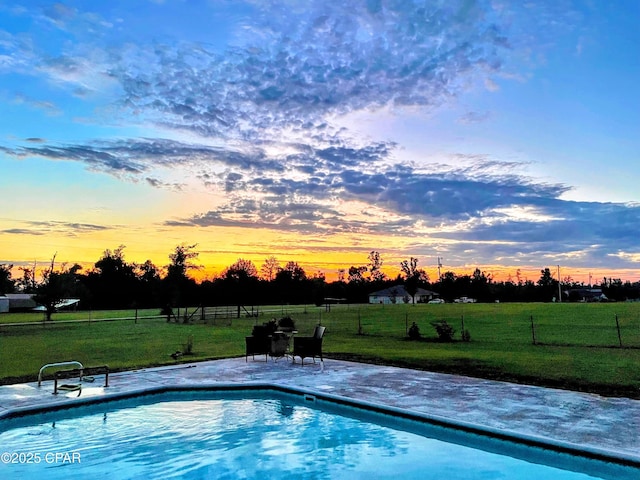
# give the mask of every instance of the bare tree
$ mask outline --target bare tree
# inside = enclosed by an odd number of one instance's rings
[[[367,266],[360,266],[356,267],[351,265],[348,272],[348,283],[362,283],[366,281],[364,274],[367,270]]]
[[[277,273],[280,268],[280,264],[275,256],[271,256],[266,258],[260,270],[262,275],[265,280],[270,281],[274,280]]]
[[[375,282],[385,281],[386,276],[381,270],[383,262],[380,253],[376,251],[371,251],[368,257],[369,262],[368,267],[370,274],[370,281]]]
[[[34,264],[34,268],[32,269],[28,267],[19,267],[19,269],[22,273],[22,278],[18,279],[16,284],[19,290],[24,293],[34,293],[37,285],[35,273],[36,269]]]

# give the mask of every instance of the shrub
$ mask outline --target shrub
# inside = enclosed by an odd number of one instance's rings
[[[452,327],[444,320],[439,321],[431,322],[431,324],[435,329],[437,333],[439,340],[443,342],[452,342],[456,330]]]
[[[287,317],[283,317],[278,320],[277,325],[280,330],[286,331],[290,331],[295,330],[295,321],[289,316],[285,316]]]
[[[277,323],[275,319],[273,319],[268,322],[261,325],[254,325],[252,332],[252,336],[257,337],[267,337],[277,330]]]
[[[408,331],[408,337],[412,340],[417,340],[421,338],[421,336],[420,331],[418,326],[414,321]]]

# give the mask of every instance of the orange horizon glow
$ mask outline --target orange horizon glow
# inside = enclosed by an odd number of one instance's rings
[[[170,263],[169,256],[178,245],[195,245],[193,251],[200,255],[192,262],[202,268],[188,271],[188,275],[199,282],[216,278],[228,267],[241,258],[252,261],[259,272],[265,260],[271,256],[276,257],[282,268],[290,261],[297,262],[310,277],[322,273],[328,282],[336,281],[342,269],[346,280],[350,266],[366,266],[370,251],[379,251],[383,262],[382,271],[392,280],[400,274],[400,262],[413,256],[418,258],[418,267],[426,271],[432,283],[438,280],[436,245],[432,256],[411,255],[412,246],[404,239],[378,235],[346,235],[304,236],[267,229],[253,229],[233,227],[217,228],[179,228],[150,223],[142,225],[120,226],[113,230],[93,232],[51,233],[44,235],[17,234],[0,236],[0,263],[14,264],[12,275],[15,280],[22,277],[19,267],[33,268],[36,263],[38,280],[43,269],[48,268],[54,255],[56,268],[68,267],[76,263],[83,267],[83,272],[91,271],[107,249],[113,251],[124,244],[124,260],[130,264],[142,264],[149,260],[161,270]],[[440,272],[453,271],[457,276],[472,275],[476,267],[497,282],[511,280],[517,283],[518,271],[521,281],[537,282],[544,268],[549,268],[553,277],[557,277],[557,264],[523,265],[493,265],[469,261],[464,264],[444,265]],[[560,278],[586,284],[600,284],[604,277],[634,282],[640,280],[640,269],[614,269],[579,267],[560,265]]]
[[[557,279],[557,266],[511,266],[497,265],[473,266],[465,265],[442,269],[440,273],[452,272],[458,277],[467,275],[471,277],[477,268],[496,283],[507,281],[518,283],[518,274],[521,282],[531,281],[535,283],[540,279],[542,269],[549,268],[553,278]],[[560,266],[560,276],[563,283],[572,282],[581,283],[585,285],[600,285],[605,277],[633,282],[640,281],[640,273],[634,269],[617,270],[574,268]],[[260,270],[265,260],[256,260],[254,256],[232,256],[234,259],[224,264],[204,264],[196,261],[198,268],[188,269],[187,276],[199,283],[214,280],[221,276],[226,269],[240,259],[252,261],[258,270],[258,276],[264,279]],[[349,267],[366,265],[366,261],[352,262],[338,268],[323,268],[323,262],[315,260],[299,261],[293,258],[278,262],[283,268],[289,260],[299,264],[305,271],[309,278],[322,273],[328,283],[338,281],[340,274],[339,269],[344,269],[344,279],[348,282],[348,273]],[[23,276],[20,267],[32,268],[36,265],[36,280],[40,280],[44,270],[50,267],[51,261],[46,262],[13,262],[12,277],[15,281]],[[98,258],[94,261],[67,261],[56,258],[55,265],[56,270],[69,267],[78,263],[82,268],[81,273],[86,273],[94,270]],[[425,266],[419,263],[418,267],[426,271],[428,275],[430,284],[436,283],[438,279],[438,272],[437,267]],[[388,280],[393,280],[402,274],[398,261],[398,268],[383,266],[382,270]],[[163,278],[169,261],[168,256],[165,263],[158,263],[150,259],[158,268]],[[127,263],[143,264],[147,259],[140,261],[133,261],[124,256]]]

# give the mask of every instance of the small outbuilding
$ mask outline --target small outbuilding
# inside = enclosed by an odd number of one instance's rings
[[[81,299],[62,299],[56,303],[54,307],[56,311],[67,310],[75,310]],[[33,309],[35,311],[41,311],[43,312],[47,309],[43,306],[38,306]]]
[[[397,285],[369,294],[369,304],[391,304],[414,303],[414,299],[407,291],[404,285]],[[426,303],[431,300],[440,297],[438,293],[426,289],[418,288],[415,295],[415,303]]]
[[[0,313],[8,313],[9,311],[9,299],[5,296],[0,296]]]
[[[23,312],[33,310],[37,305],[33,298],[33,294],[17,293],[9,293],[5,295],[9,301],[9,311],[14,312]]]
[[[573,289],[564,292],[568,296],[569,301],[590,302],[599,302],[604,301],[605,303],[608,299],[603,292],[601,288],[579,288]]]

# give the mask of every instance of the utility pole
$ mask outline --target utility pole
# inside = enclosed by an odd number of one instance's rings
[[[557,265],[558,284],[558,301],[561,302],[562,302],[561,284],[560,279],[560,265]]]
[[[438,263],[438,278],[440,281],[441,277],[441,267],[443,266],[442,263],[442,259],[441,257],[437,257]]]

